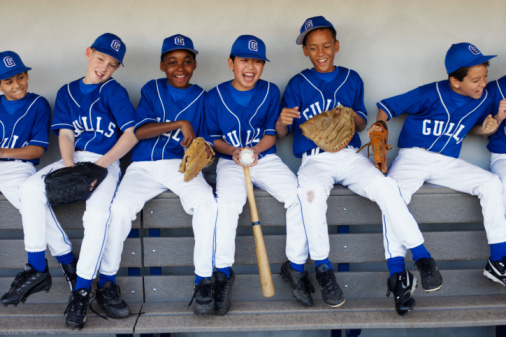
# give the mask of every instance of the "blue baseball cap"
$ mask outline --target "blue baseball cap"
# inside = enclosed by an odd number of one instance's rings
[[[123,59],[126,52],[126,46],[118,36],[114,34],[110,33],[105,33],[98,37],[90,47],[100,52],[108,55],[114,58],[120,62],[123,66]]]
[[[470,67],[481,64],[497,56],[498,55],[489,55],[485,56],[479,51],[477,47],[472,44],[468,43],[460,43],[456,44],[453,44],[448,51],[445,58],[445,65],[448,75],[459,69],[463,67]]]
[[[187,50],[197,55],[198,51],[194,49],[194,46],[192,41],[190,38],[180,34],[176,34],[171,36],[164,39],[161,51],[161,59],[164,54],[170,51],[177,50]]]
[[[232,47],[231,51],[230,56],[259,59],[265,61],[270,62],[266,57],[266,46],[262,40],[252,35],[240,35],[235,41]]]
[[[310,32],[315,29],[326,28],[324,27],[329,27],[336,31],[333,25],[322,16],[316,16],[307,19],[302,26],[300,30],[300,34],[296,40],[297,45],[302,45],[305,36]]]
[[[22,61],[18,54],[12,51],[5,51],[0,53],[0,80],[7,79],[21,73],[31,70],[31,68],[25,66]]]

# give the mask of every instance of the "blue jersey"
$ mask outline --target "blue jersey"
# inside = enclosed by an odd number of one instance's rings
[[[178,89],[184,90],[185,94],[183,97],[175,101],[169,92],[170,88],[166,78],[160,78],[162,79],[152,80],[145,84],[141,91],[141,99],[137,108],[135,118],[135,130],[139,127],[147,123],[156,123],[171,122],[183,120],[189,121],[193,128],[196,135],[202,137],[208,141],[210,140],[205,131],[204,112],[204,105],[205,91],[197,85],[193,85],[186,89]],[[165,159],[183,159],[185,149],[179,144],[184,138],[180,128],[153,138],[142,140],[136,145],[132,153],[132,161],[153,161]]]
[[[489,92],[493,102],[492,114],[495,115],[497,114],[500,101],[506,97],[506,76],[495,81],[491,82],[487,85],[487,89]],[[506,118],[500,125],[496,133],[490,136],[488,146],[489,151],[495,153],[506,153]]]
[[[274,84],[260,79],[252,90],[255,90],[249,103],[245,106],[240,105],[234,97],[234,89],[230,81],[221,84],[211,90],[206,97],[206,121],[209,134],[212,140],[222,139],[229,144],[235,147],[252,147],[256,145],[264,135],[269,135],[276,136],[275,126],[279,113],[278,109],[279,105],[280,93],[278,87]],[[277,152],[274,144],[272,147],[259,154],[259,159],[266,155]],[[220,157],[232,159],[230,156],[218,153]]]
[[[51,128],[57,135],[59,129],[69,129],[75,132],[75,149],[101,154],[107,153],[115,144],[125,130],[134,125],[134,109],[129,99],[127,91],[111,77],[108,81],[99,85],[89,93],[85,95],[80,90],[79,83],[82,79],[70,83],[64,86],[58,91],[55,103],[53,122]]]
[[[0,104],[0,142],[2,148],[20,148],[29,145],[40,146],[47,150],[51,110],[47,100],[43,97],[29,92],[24,98],[18,101],[7,101],[4,96],[0,96],[0,100],[6,104],[13,102],[16,106],[16,110],[12,111],[4,108],[3,104]],[[39,159],[25,160],[34,164],[39,164]],[[2,160],[15,160],[15,158]]]
[[[299,125],[316,115],[339,106],[348,107],[352,109],[367,122],[367,114],[364,103],[364,93],[363,82],[359,75],[355,71],[342,67],[337,67],[334,71],[335,77],[329,80],[328,75],[319,73],[313,69],[307,69],[294,76],[289,82],[285,90],[281,104],[281,109],[286,107],[291,108],[298,107],[301,114],[301,118],[296,118],[290,127],[290,131],[294,131],[293,150],[294,155],[299,158],[305,153],[318,147],[317,145],[303,135]],[[360,147],[361,141],[356,131],[354,136],[349,144],[351,146]]]
[[[477,124],[483,122],[487,115],[491,113],[492,101],[487,90],[483,92],[482,97],[476,99],[456,93],[451,89],[448,79],[419,87],[404,94],[383,100],[376,105],[386,112],[389,119],[400,115],[404,113],[408,114],[400,134],[398,142],[399,148],[408,148],[417,147],[456,158],[459,154],[465,135]]]

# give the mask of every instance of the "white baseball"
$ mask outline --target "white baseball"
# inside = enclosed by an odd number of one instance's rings
[[[240,152],[240,162],[244,165],[249,165],[253,163],[254,161],[254,152],[248,149],[245,149]]]

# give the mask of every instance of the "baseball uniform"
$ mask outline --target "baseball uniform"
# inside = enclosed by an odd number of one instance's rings
[[[132,160],[121,183],[112,207],[112,219],[109,231],[119,234],[109,236],[101,267],[100,274],[115,275],[119,267],[123,243],[130,231],[132,221],[148,200],[169,189],[179,196],[184,209],[188,214],[193,215],[192,225],[195,239],[194,257],[195,273],[203,277],[211,277],[213,271],[214,241],[217,207],[213,192],[201,173],[189,182],[183,182],[184,174],[177,172],[185,151],[180,143],[184,138],[180,128],[153,138],[142,140],[137,144],[132,153]],[[147,123],[160,123],[186,120],[190,122],[196,135],[210,140],[205,131],[204,114],[204,105],[205,91],[195,84],[185,89],[178,89],[170,86],[165,78],[149,81],[142,89],[140,102],[135,114],[135,130]]]
[[[75,145],[74,162],[90,161],[94,162],[113,147],[123,132],[134,124],[134,110],[125,89],[112,78],[103,83],[94,85],[84,85],[81,78],[64,86],[57,93],[51,129],[58,135],[59,129],[69,129],[75,133]],[[70,252],[72,248],[70,242],[58,223],[51,208],[48,204],[45,192],[44,177],[48,172],[64,167],[63,159],[47,166],[29,178],[21,187],[21,211],[25,236],[25,249],[29,252],[37,252],[44,251],[50,235],[54,235],[55,249],[58,255]],[[107,236],[107,226],[110,219],[110,206],[115,195],[120,175],[119,160],[108,167],[108,175],[86,202],[86,210],[83,216],[83,224],[85,231],[79,261],[77,265],[77,274],[84,279],[92,280],[97,273]],[[56,221],[41,223],[41,220],[50,216]]]
[[[502,182],[502,189],[504,204],[506,210],[506,120],[503,120],[498,129],[493,135],[489,136],[488,150],[491,152],[490,167],[491,172],[499,176]],[[506,76],[492,82],[487,85],[487,89],[493,102],[493,106],[492,113],[495,114],[498,110],[499,102],[505,98],[506,90]]]
[[[14,101],[7,100],[4,96],[0,96],[0,139],[2,148],[19,148],[30,145],[39,146],[47,150],[48,144],[48,134],[51,110],[47,100],[43,97],[29,92],[23,99]],[[19,160],[14,158],[0,159],[1,174],[0,175],[0,191],[16,208],[20,209],[19,190],[19,186],[28,178],[37,171],[34,166],[39,163],[39,159],[31,160]]]
[[[407,116],[399,137],[398,144],[400,151],[391,168],[388,176],[396,180],[404,200],[409,204],[411,197],[422,185],[425,181],[450,188],[462,192],[478,196],[480,200],[489,244],[506,242],[506,222],[499,178],[489,172],[458,158],[464,138],[471,128],[485,119],[487,115],[492,113],[492,101],[487,89],[478,99],[459,94],[453,91],[448,80],[444,80],[422,86],[404,94],[383,100],[376,105],[391,118],[406,113]],[[391,231],[385,231],[385,247],[390,256],[404,256],[406,248],[397,235]],[[387,230],[390,226],[388,219],[384,219],[384,225]]]
[[[377,203],[391,226],[390,230],[395,232],[397,237],[401,238],[404,245],[410,248],[423,244],[423,238],[413,217],[407,208],[400,194],[396,183],[393,179],[385,177],[373,164],[370,160],[361,153],[355,153],[360,146],[360,139],[357,132],[346,148],[335,153],[325,152],[316,146],[313,142],[302,135],[300,124],[320,113],[338,106],[349,107],[366,121],[367,115],[363,100],[364,92],[362,79],[355,71],[342,67],[336,67],[335,71],[328,73],[320,73],[312,69],[307,69],[294,76],[289,82],[283,96],[281,109],[299,107],[301,117],[295,119],[289,129],[294,133],[293,150],[295,156],[303,159],[298,172],[298,194],[302,207],[305,230],[296,232],[298,242],[304,241],[308,244],[299,246],[300,256],[309,256],[314,260],[323,260],[328,258],[330,248],[326,216],[327,206],[327,199],[334,184],[341,184],[356,193]]]
[[[276,136],[275,126],[279,113],[278,109],[280,93],[278,87],[272,83],[262,80],[258,80],[253,89],[247,91],[250,101],[241,105],[238,97],[244,93],[237,90],[231,85],[232,81],[225,82],[212,89],[206,98],[206,120],[212,141],[222,139],[227,143],[235,147],[253,147],[266,135]],[[217,166],[217,190],[218,214],[216,240],[216,259],[215,264],[217,268],[224,268],[232,266],[234,261],[236,230],[239,216],[247,199],[247,193],[243,169],[232,160],[230,156],[218,153],[219,159]],[[259,154],[257,164],[250,168],[251,181],[254,185],[269,192],[272,196],[285,205],[287,230],[288,235],[286,252],[288,257],[298,263],[305,263],[297,253],[297,245],[302,244],[290,239],[297,231],[302,230],[302,220],[296,190],[297,185],[295,175],[281,160],[275,153],[277,148],[273,146]]]

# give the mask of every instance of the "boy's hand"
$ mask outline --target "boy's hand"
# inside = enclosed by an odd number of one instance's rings
[[[502,124],[501,123],[505,118],[506,120],[506,99],[502,99],[500,102],[497,114],[493,117],[498,121],[498,124]]]
[[[294,108],[283,108],[276,123],[277,125],[281,125],[286,126],[293,124],[293,119],[296,118],[300,118],[299,106]]]
[[[367,131],[367,134],[370,139],[372,134],[372,133],[376,131],[382,131],[382,128],[378,125],[373,124]]]
[[[258,161],[258,153],[254,147],[245,147],[243,148],[236,148],[233,153],[232,156],[232,158],[236,164],[241,166],[244,167],[252,167],[256,165]],[[242,164],[240,161],[240,152],[245,149],[248,149],[252,151],[254,160],[252,164],[246,165]]]
[[[190,122],[186,120],[182,120],[180,121],[182,124],[180,129],[184,137],[184,139],[180,143],[183,147],[188,148],[196,137],[196,135]]]
[[[489,136],[495,133],[499,127],[499,123],[496,119],[491,116],[493,115],[488,115],[484,121],[482,125],[482,130],[483,136]]]

